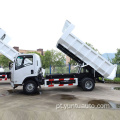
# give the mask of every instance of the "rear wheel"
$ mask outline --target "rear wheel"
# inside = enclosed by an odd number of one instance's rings
[[[81,82],[81,86],[84,91],[92,91],[94,89],[95,85],[95,83],[93,79],[91,78],[83,78]]]
[[[23,86],[23,90],[25,94],[33,94],[37,92],[38,88],[36,87],[38,87],[35,81],[31,80],[27,81],[26,81]]]

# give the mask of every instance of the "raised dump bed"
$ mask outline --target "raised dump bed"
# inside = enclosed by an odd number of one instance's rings
[[[10,40],[8,36],[6,35],[4,30],[0,29],[0,53],[1,53],[11,60],[12,61],[14,61],[15,56],[20,53],[17,52],[19,51],[17,51],[11,47],[7,44],[9,41]]]
[[[57,43],[57,47],[63,52],[73,59],[79,63],[82,63],[83,62],[90,66],[104,77],[107,78],[111,79],[113,80],[116,76],[117,65],[114,65],[112,64],[103,57],[98,53],[82,41],[70,32],[74,29],[74,25],[72,24],[68,21],[66,21],[64,26],[63,29],[63,35],[62,35]]]

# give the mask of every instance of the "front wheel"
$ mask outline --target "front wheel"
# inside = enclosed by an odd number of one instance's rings
[[[84,91],[92,91],[94,89],[95,85],[95,83],[93,79],[91,78],[83,78],[81,82],[81,86]]]
[[[32,94],[36,93],[38,88],[37,87],[36,81],[35,83],[33,80],[28,80],[30,81],[26,81],[23,86],[23,90],[25,94]]]

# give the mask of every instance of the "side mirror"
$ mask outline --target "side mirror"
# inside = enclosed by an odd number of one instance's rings
[[[9,69],[10,71],[13,65],[12,62],[9,62]]]

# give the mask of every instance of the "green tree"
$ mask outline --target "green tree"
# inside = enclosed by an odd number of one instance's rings
[[[117,74],[120,74],[120,49],[117,49],[117,54],[116,52],[115,57],[112,61],[112,63],[118,63],[117,68]],[[118,77],[118,76],[117,75],[117,77]]]
[[[43,64],[44,68],[49,68],[52,62],[52,56],[51,51],[47,50],[44,55],[44,59]]]
[[[120,63],[120,49],[117,49],[117,54],[116,52],[115,57],[112,61],[114,63]]]
[[[4,55],[0,55],[0,65],[3,67],[8,67],[9,65],[10,60],[6,57]]]
[[[41,53],[35,52],[31,52],[34,53],[35,53],[39,55],[41,59],[42,63],[42,67],[44,68],[48,68],[51,66],[49,65],[54,66],[60,66],[64,65],[65,57],[65,56],[62,52],[58,52],[58,51],[51,49],[53,50],[47,50],[44,55],[39,54]]]
[[[76,61],[70,58],[70,60],[69,64],[72,65],[76,65],[78,63]]]
[[[53,50],[48,50],[46,51],[44,56],[45,68],[49,67],[50,65],[55,66],[60,66],[64,65],[65,57],[65,55],[61,52],[57,52],[59,51],[55,50],[51,49]]]

